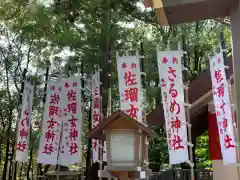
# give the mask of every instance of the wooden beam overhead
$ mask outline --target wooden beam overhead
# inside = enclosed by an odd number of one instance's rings
[[[238,0],[145,0],[145,4],[146,4],[148,8],[150,6],[155,9],[156,15],[158,20],[158,24],[166,26],[173,24],[177,24],[206,19],[216,19],[216,18],[229,16],[232,8],[233,7],[237,6]]]
[[[163,8],[172,7],[182,5],[188,4],[202,2],[207,0],[177,0],[179,1],[173,0],[152,0],[152,4],[154,9]]]

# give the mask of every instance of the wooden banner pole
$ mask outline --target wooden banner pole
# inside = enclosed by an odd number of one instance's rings
[[[188,79],[188,75],[186,69],[184,69],[184,82],[185,88],[184,86],[185,94],[186,112],[187,130],[188,138],[188,142],[189,152],[190,162],[187,163],[190,165],[191,175],[191,180],[195,180],[194,164],[193,153],[192,135],[191,118],[190,105],[191,107],[189,100]],[[179,44],[179,51],[183,51],[184,68],[187,68],[188,64],[187,59],[187,55],[185,51],[186,49],[185,44],[186,46],[185,40],[185,36],[183,36],[182,39],[182,49],[180,43]]]
[[[108,73],[109,78],[109,82],[108,93],[108,98],[107,113],[107,117],[111,116],[112,112],[112,101],[111,103],[112,99],[111,84],[111,79],[112,73],[111,75],[111,70],[110,65],[111,67],[111,61],[109,57],[109,63],[108,61],[109,67],[109,75]],[[111,180],[111,177],[108,177],[108,180]],[[104,142],[103,144],[103,149],[104,147]],[[103,150],[104,152],[104,149]]]
[[[147,125],[146,115],[147,113],[147,108],[145,106],[146,91],[147,87],[145,79],[146,79],[146,76],[144,63],[145,57],[144,51],[144,47],[143,40],[140,45],[140,54],[139,59],[140,57],[140,63],[141,79],[141,83],[143,92],[143,96],[142,111],[143,123]],[[146,137],[146,141],[144,141],[146,144],[146,157],[147,163],[149,163],[148,160],[149,162],[148,155],[148,140]],[[149,176],[147,176],[146,179],[149,180]],[[138,57],[138,52],[137,55]]]
[[[194,166],[193,155],[193,148],[192,141],[191,126],[191,118],[190,109],[189,105],[190,107],[189,100],[188,85],[187,83],[185,84],[186,88],[185,92],[186,104],[187,102],[186,107],[186,118],[187,122],[188,136],[188,142],[190,143],[189,148],[189,152],[190,160],[192,164],[190,165],[191,169],[191,180],[195,180]]]
[[[49,78],[49,74],[50,66],[51,64],[49,60],[46,65],[45,79],[44,92],[43,100],[41,101],[43,101],[43,105],[44,105],[46,101],[47,91],[47,83]],[[41,180],[43,175],[44,177],[44,174],[42,174],[42,164],[38,163],[37,164],[37,179],[39,179],[38,176],[39,176]],[[42,131],[43,116],[43,114],[42,117],[40,124],[40,134]]]
[[[103,149],[102,148],[103,146],[100,147],[99,145],[98,148],[99,152],[98,150],[99,158],[99,167],[100,165],[99,169],[102,170],[103,170]],[[102,105],[103,103],[102,102],[103,98],[102,100],[102,96],[99,97],[101,97],[100,102],[101,100],[100,107],[100,115],[101,113],[100,117],[100,121],[104,120],[103,119],[103,113],[102,108],[103,110]],[[103,145],[103,141],[101,140],[99,140],[99,144],[102,145]],[[99,180],[102,180],[102,177],[99,177]]]
[[[22,75],[21,89],[20,91],[18,105],[19,106],[18,109],[19,112],[18,117],[17,123],[18,124],[21,114],[21,110],[22,106],[20,109],[20,107],[22,103],[22,95],[24,91],[24,83],[26,79],[27,69],[25,68]],[[13,172],[12,179],[15,180],[17,179],[17,175],[18,163],[15,159],[16,157],[16,152],[14,153],[13,166]],[[16,126],[16,132],[18,132],[18,127],[19,129],[18,125],[17,125]],[[17,138],[17,136],[15,141],[16,143]]]
[[[102,94],[104,93],[104,86],[102,80],[103,80],[102,76],[103,78],[103,69],[98,70],[100,71],[100,122],[104,119],[103,106],[103,98]],[[103,170],[103,148],[102,150],[103,141],[101,140],[99,140],[99,145],[101,145],[101,148],[100,146],[96,147],[98,148],[99,160],[99,170]],[[99,180],[102,180],[102,177],[99,177]],[[102,63],[100,67],[102,68]],[[91,106],[94,107],[94,106],[95,105]]]

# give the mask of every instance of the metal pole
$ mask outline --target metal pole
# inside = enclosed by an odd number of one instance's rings
[[[191,123],[191,118],[189,97],[188,84],[189,86],[188,79],[188,74],[186,70],[186,68],[183,73],[184,73],[184,78],[185,86],[185,100],[187,104],[186,109],[186,115],[187,125],[188,137],[188,141],[191,145],[192,144],[192,140]],[[189,146],[189,152],[190,160],[192,164],[190,167],[191,169],[191,180],[195,180],[194,166],[193,155],[193,150],[191,146]],[[185,68],[188,67],[187,54],[185,53],[186,47],[185,37],[183,34],[182,39],[182,46],[183,54],[184,66]]]

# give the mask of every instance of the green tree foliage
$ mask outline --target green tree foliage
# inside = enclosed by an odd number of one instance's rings
[[[178,41],[182,41],[182,37],[185,36],[188,55],[188,74],[189,80],[193,80],[208,67],[208,54],[216,50],[220,43],[220,31],[224,29],[227,45],[230,45],[230,34],[228,28],[213,20],[200,21],[176,26],[164,27],[157,24],[154,11],[145,9],[139,0],[128,1],[124,0],[88,0],[84,1],[76,0],[52,0],[47,1],[37,0],[6,0],[0,2],[0,117],[0,160],[0,170],[4,175],[2,179],[10,179],[13,165],[12,161],[14,153],[15,135],[16,122],[19,114],[19,95],[24,74],[35,83],[36,87],[33,116],[34,116],[33,129],[31,141],[31,148],[32,160],[30,164],[23,166],[21,176],[36,180],[36,159],[40,124],[43,108],[42,104],[45,72],[46,66],[50,67],[50,76],[60,74],[67,77],[69,69],[75,75],[82,64],[86,79],[86,88],[89,88],[90,77],[95,65],[99,65],[103,70],[103,83],[107,88],[109,81],[106,71],[111,68],[112,78],[111,82],[113,111],[119,108],[119,100],[115,54],[118,50],[121,54],[130,49],[130,54],[134,54],[136,49],[140,50],[140,43],[143,42],[144,56],[144,65],[146,74],[147,94],[146,101],[148,114],[161,99],[158,85],[158,72],[156,58],[156,45],[159,44],[161,50],[177,49]],[[159,134],[159,138],[150,141],[149,150],[150,167],[156,170],[162,169],[168,162],[168,151],[164,129],[155,127],[154,130]],[[208,159],[206,142],[208,137],[204,135],[198,139],[196,151],[201,166],[206,166],[205,160]],[[88,119],[90,99],[87,95],[91,93],[85,92],[85,127],[88,127]],[[105,106],[107,101],[106,89],[103,94]],[[111,67],[108,66],[109,57],[112,61]]]
[[[196,149],[195,149],[197,160],[197,168],[211,168],[212,163],[210,159],[209,152],[209,147],[208,149],[209,142],[208,142],[209,140],[208,133],[205,133],[203,134],[199,137],[197,138]]]

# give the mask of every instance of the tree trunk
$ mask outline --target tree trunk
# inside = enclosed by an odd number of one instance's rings
[[[30,173],[32,164],[33,156],[33,147],[31,147],[30,150],[30,157],[28,166],[27,170],[26,174],[27,172],[27,180],[28,180],[32,179],[30,177]]]
[[[92,142],[90,138],[88,138],[88,146],[86,160],[86,170],[84,176],[85,174],[85,178],[89,172],[89,171],[91,167],[91,154]],[[91,108],[93,107],[90,107],[89,113],[88,126],[90,132],[91,129],[91,115],[92,113]]]
[[[2,147],[3,137],[1,135],[0,140],[0,163],[1,165],[2,157]]]
[[[49,71],[50,65],[51,65],[49,61],[48,60],[47,64],[45,76],[45,81],[44,90],[43,105],[45,104],[46,98],[47,84],[49,77]],[[43,173],[42,168],[42,164],[37,164],[37,175],[43,176],[42,175],[44,174],[45,170],[45,168]],[[42,121],[41,119],[40,128],[40,132],[42,129],[41,130],[42,125]]]
[[[7,130],[7,140],[5,152],[4,169],[3,168],[2,180],[6,180],[7,178],[7,172],[9,160],[10,143],[11,125],[12,127],[12,110],[13,109],[9,108],[8,122],[9,122]]]
[[[103,26],[101,30],[101,41],[99,45],[100,45],[101,51],[101,60],[100,67],[102,70],[100,76],[100,82],[102,82],[101,89],[100,87],[100,92],[102,96],[102,108],[101,112],[103,115],[103,117],[101,117],[101,121],[107,115],[108,101],[108,90],[110,86],[110,76],[108,76],[110,68],[111,63],[109,62],[111,46],[111,34],[110,30],[111,26],[111,6],[109,0],[105,0],[102,5],[104,13],[103,12],[102,22]],[[90,176],[97,175],[98,173],[99,168],[93,168],[95,167],[99,167],[99,163],[93,163],[91,169],[91,175],[88,173],[89,175]],[[86,177],[86,179],[91,178],[91,177]],[[103,154],[103,150],[102,149],[101,154]],[[103,147],[103,142],[102,145]]]
[[[19,94],[18,105],[19,107],[22,103],[22,94],[24,90],[24,81],[26,78],[28,63],[29,63],[28,61],[27,65],[26,69],[25,67],[22,75],[21,89]],[[13,180],[16,180],[17,178],[17,170],[18,166],[17,168],[18,163],[16,162],[14,163],[13,164]],[[19,119],[20,117],[21,109],[18,109],[19,114],[18,117]],[[14,144],[13,142],[14,146],[16,143],[16,139],[14,139]]]
[[[8,179],[11,180],[12,180],[12,174],[13,170],[12,172],[13,168],[13,160],[15,148],[15,139],[12,144],[12,150],[10,160],[9,170],[8,175]]]
[[[102,31],[103,38],[102,51],[102,63],[101,61],[102,68],[100,69],[104,70],[102,72],[103,76],[99,78],[101,79],[100,82],[103,82],[103,85],[101,89],[102,99],[102,112],[103,116],[101,120],[103,120],[107,117],[109,102],[109,94],[108,92],[111,88],[111,60],[110,62],[111,56],[111,10],[111,5],[110,0],[105,0],[103,7],[104,11],[104,18],[103,23],[104,25]],[[103,160],[103,149],[101,149],[101,150],[102,162]],[[104,166],[107,164],[102,164],[100,168],[100,169],[104,169]],[[104,147],[104,141],[102,141],[102,147]]]

